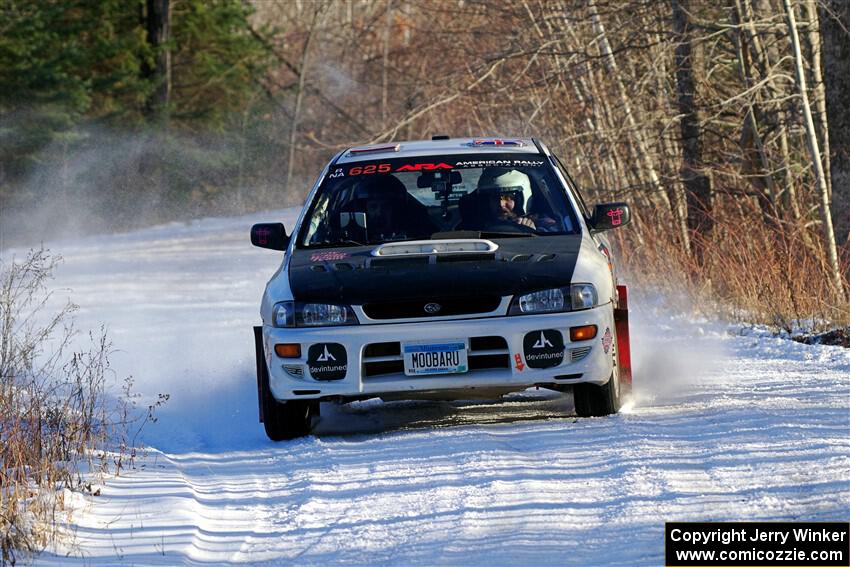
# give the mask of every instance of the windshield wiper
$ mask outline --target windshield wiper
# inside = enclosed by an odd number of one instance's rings
[[[352,240],[340,240],[332,242],[327,242],[327,241],[314,244],[308,246],[308,248],[325,248],[342,247],[365,246],[369,246],[369,244],[362,243]]]
[[[535,237],[539,236],[536,233],[528,232],[496,231],[481,231],[480,233],[481,237],[498,238],[526,237]]]

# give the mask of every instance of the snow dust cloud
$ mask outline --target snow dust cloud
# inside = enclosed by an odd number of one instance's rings
[[[685,314],[675,316],[669,306],[661,306],[659,301],[643,303],[633,299],[630,306],[630,326],[635,402],[637,406],[668,405],[689,397],[709,383],[715,384],[724,380],[721,369],[730,356],[724,348],[720,338],[725,332],[725,326],[719,323],[689,319]]]
[[[107,233],[123,233],[166,222],[211,216],[232,216],[263,209],[276,209],[300,205],[315,179],[296,175],[290,192],[284,189],[285,158],[259,168],[254,162],[257,158],[249,154],[239,132],[162,133],[152,129],[130,132],[87,124],[48,144],[35,155],[26,175],[14,180],[13,188],[0,202],[0,254],[6,248],[37,246],[41,243]]]

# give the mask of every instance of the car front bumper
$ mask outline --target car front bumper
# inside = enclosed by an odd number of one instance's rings
[[[313,328],[287,328],[263,327],[263,342],[271,392],[277,400],[310,399],[358,399],[382,396],[415,399],[425,392],[493,390],[519,390],[536,385],[569,384],[584,382],[604,384],[612,374],[613,350],[616,346],[613,312],[611,303],[591,309],[574,312],[548,314],[387,324]],[[424,376],[409,376],[405,374],[399,347],[403,342],[444,341],[448,339],[464,339],[468,345],[469,370],[465,373]],[[344,348],[346,359],[343,371],[340,364],[335,367],[343,378],[328,380],[317,379],[311,374],[308,359],[310,346],[334,343]],[[542,330],[559,332],[563,340],[563,356],[559,363],[557,356],[548,368],[535,368],[533,346]],[[594,339],[570,342],[570,327],[596,325],[597,333]],[[280,358],[275,353],[275,344],[293,344],[301,345],[301,358]],[[339,357],[339,347],[330,351]]]

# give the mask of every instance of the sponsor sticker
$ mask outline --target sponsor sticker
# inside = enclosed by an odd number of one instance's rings
[[[604,351],[607,355],[612,344],[612,335],[610,329],[606,327],[605,333],[603,335],[601,339]]]
[[[345,349],[341,344],[335,343],[318,343],[310,346],[308,352],[308,368],[311,376],[317,380],[332,380],[341,379],[345,377],[347,370],[347,355]]]
[[[528,332],[524,338],[523,345],[525,364],[530,368],[549,368],[561,364],[564,358],[564,343],[562,334],[558,331],[553,329]]]
[[[324,251],[313,253],[310,257],[311,262],[337,261],[347,258],[349,254],[347,252],[329,251]]]
[[[460,161],[455,164],[455,168],[459,169],[464,168],[502,167],[540,167],[544,165],[544,161],[537,160],[515,159],[483,159],[481,160],[470,160]]]
[[[354,166],[350,168],[348,174],[349,176],[368,175],[379,173],[389,173],[391,170],[391,165],[387,163],[381,164],[373,164],[362,166]]]
[[[413,171],[413,172],[420,171],[434,171],[444,169],[452,170],[453,166],[442,162],[437,164],[431,163],[418,163],[416,164],[406,164],[401,166],[394,171],[398,172]]]
[[[329,174],[328,177],[330,179],[334,179],[342,177],[346,176],[345,175],[342,168],[336,168],[334,172]]]
[[[522,357],[520,353],[515,353],[514,357],[515,363],[515,367],[518,371],[522,372],[524,370],[525,366]]]
[[[607,212],[607,216],[611,217],[611,222],[612,226],[619,226],[622,222],[622,215],[624,214],[624,210],[621,207],[616,209],[612,209]]]
[[[261,245],[266,245],[268,244],[270,233],[271,235],[271,230],[265,227],[262,227],[255,229],[254,233],[256,238],[257,243]]]

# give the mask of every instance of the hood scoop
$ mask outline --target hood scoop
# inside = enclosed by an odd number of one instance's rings
[[[454,239],[450,240],[432,240],[389,243],[382,244],[371,252],[372,257],[368,262],[369,268],[413,266],[429,265],[454,262],[477,262],[494,260],[498,245],[489,240],[477,239]]]

